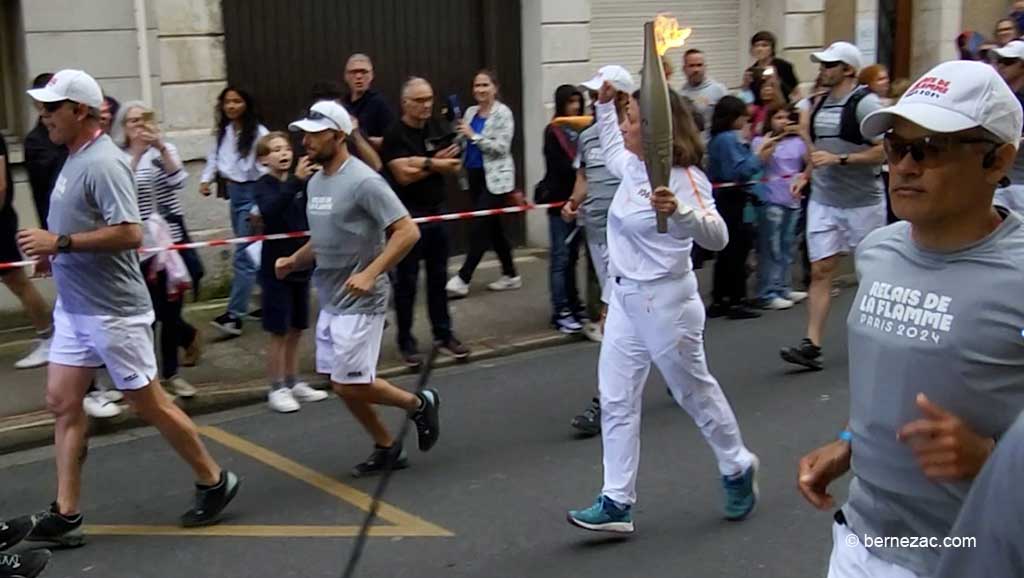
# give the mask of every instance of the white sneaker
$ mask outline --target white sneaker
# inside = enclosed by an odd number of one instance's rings
[[[13,366],[17,369],[30,369],[48,365],[48,357],[52,338],[36,340],[37,344],[31,353],[16,362]]]
[[[173,395],[183,398],[192,398],[198,393],[195,387],[183,378],[179,376],[175,376],[164,382],[164,386],[167,391]]]
[[[600,324],[595,322],[590,322],[585,325],[583,331],[584,336],[589,340],[595,342],[601,342],[603,339],[603,333]]]
[[[102,394],[105,399],[113,403],[117,403],[121,402],[124,398],[124,394],[120,391],[116,389],[110,389],[108,390],[102,391]]]
[[[787,294],[786,299],[793,302],[795,304],[802,302],[808,298],[808,293],[800,291],[791,291]]]
[[[268,404],[271,409],[280,413],[289,413],[299,411],[301,406],[294,396],[289,388],[281,387],[271,391],[268,396]]]
[[[776,297],[771,300],[764,305],[764,309],[775,310],[783,310],[791,308],[794,306],[794,302],[787,299]]]
[[[470,286],[462,280],[459,275],[454,275],[449,281],[445,287],[449,297],[460,298],[465,297],[469,294]]]
[[[309,403],[323,401],[329,397],[329,393],[325,391],[314,389],[308,383],[302,382],[298,382],[290,389],[294,399],[302,403]]]
[[[500,291],[517,290],[523,287],[521,276],[510,277],[503,275],[500,279],[488,285],[487,288],[492,291]]]
[[[108,400],[103,391],[94,391],[87,394],[83,401],[83,408],[86,414],[93,418],[102,419],[114,418],[122,413],[120,406],[115,403]]]

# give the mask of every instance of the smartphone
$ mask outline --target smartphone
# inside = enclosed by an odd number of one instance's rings
[[[457,95],[451,93],[447,99],[448,108],[454,120],[461,120],[463,116],[463,112]]]

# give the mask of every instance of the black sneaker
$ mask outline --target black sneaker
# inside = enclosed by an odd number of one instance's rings
[[[418,446],[421,451],[427,452],[435,445],[439,437],[439,417],[440,397],[438,391],[432,388],[427,388],[417,395],[421,401],[421,407],[410,416],[416,426],[418,434]]]
[[[419,352],[414,349],[404,349],[399,351],[403,363],[409,370],[418,370],[424,363],[423,358]]]
[[[389,448],[384,448],[376,445],[372,454],[363,462],[355,466],[351,471],[351,475],[356,478],[366,477],[381,474],[386,470],[389,461],[393,462],[391,466],[391,470],[399,470],[409,468],[409,462],[401,442],[396,442]]]
[[[49,510],[32,516],[33,527],[26,540],[32,542],[45,542],[68,548],[78,547],[84,545],[85,537],[82,528],[84,517],[80,514],[70,517],[60,514],[56,503],[54,502]]]
[[[262,308],[257,308],[249,312],[245,315],[248,317],[255,320],[261,320],[263,316],[263,312]]]
[[[22,516],[13,519],[0,522],[0,552],[5,551],[16,545],[26,538],[32,530],[34,525],[32,516]]]
[[[34,578],[40,575],[47,565],[52,555],[50,551],[45,549],[27,551],[20,554],[0,554],[0,578]]]
[[[183,527],[197,527],[213,525],[220,521],[220,515],[236,495],[240,484],[238,477],[234,473],[227,471],[222,471],[218,484],[212,487],[197,487],[193,507],[181,516],[181,523]]]
[[[237,337],[242,335],[242,320],[230,313],[224,313],[209,323],[214,327],[226,335]]]
[[[599,398],[593,398],[591,405],[579,415],[574,418],[571,423],[572,427],[588,437],[601,434],[601,412]]]
[[[470,354],[470,349],[466,346],[454,336],[450,336],[447,340],[434,342],[440,351],[450,356],[459,361],[467,359]]]
[[[761,317],[760,313],[744,305],[733,305],[728,308],[727,313],[728,318],[734,320],[742,320],[753,319]]]
[[[780,351],[781,358],[787,362],[803,366],[810,369],[817,370],[821,370],[823,361],[820,347],[815,345],[809,338],[804,338],[798,347],[792,348],[785,348]]]
[[[713,303],[706,309],[706,318],[719,318],[725,316],[728,312],[728,308],[722,303]]]

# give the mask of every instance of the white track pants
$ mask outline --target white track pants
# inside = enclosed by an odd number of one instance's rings
[[[705,315],[703,304],[698,293],[696,277],[691,273],[684,278],[648,283],[609,279],[612,289],[599,363],[599,379],[604,457],[604,495],[621,504],[634,504],[639,455],[642,395],[652,361],[659,369],[678,404],[690,414],[714,452],[722,475],[736,475],[752,465],[752,455],[744,446],[735,416],[718,383],[707,368],[703,342]]]

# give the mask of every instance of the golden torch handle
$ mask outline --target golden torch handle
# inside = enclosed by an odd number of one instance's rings
[[[668,186],[670,177],[672,157],[672,121],[668,87],[655,36],[655,26],[653,22],[647,22],[644,26],[644,62],[642,74],[642,87],[639,104],[642,118],[642,131],[645,153],[645,163],[652,192],[659,187]],[[667,217],[665,213],[657,212],[657,229],[659,233],[667,233]]]

